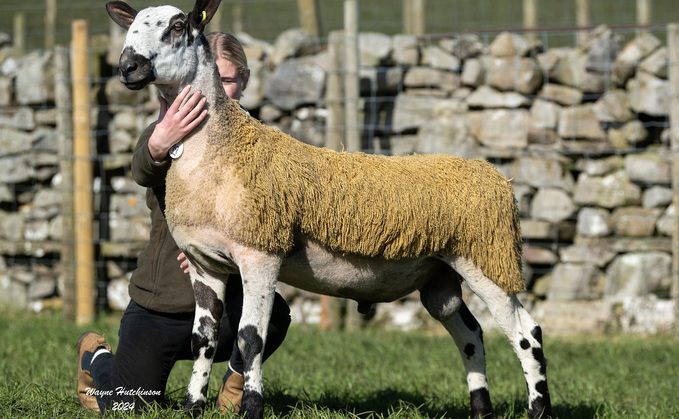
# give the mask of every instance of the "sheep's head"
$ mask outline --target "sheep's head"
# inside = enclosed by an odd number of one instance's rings
[[[119,76],[122,83],[131,90],[141,90],[150,83],[174,85],[193,78],[198,67],[197,62],[199,56],[197,48],[209,48],[208,43],[197,42],[202,35],[206,25],[213,17],[221,0],[196,0],[193,11],[187,14],[172,6],[149,7],[138,12],[123,1],[113,1],[106,4],[107,11],[114,22],[128,31],[119,63]]]

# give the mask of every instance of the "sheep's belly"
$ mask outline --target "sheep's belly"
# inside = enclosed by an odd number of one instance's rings
[[[418,289],[431,280],[434,275],[447,267],[441,261],[433,257],[415,259],[389,260],[334,253],[315,243],[306,243],[294,253],[283,261],[279,275],[279,280],[292,286],[316,293],[352,299],[362,302],[384,302],[396,300]]]

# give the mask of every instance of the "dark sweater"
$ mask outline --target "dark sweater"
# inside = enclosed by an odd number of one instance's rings
[[[165,177],[171,162],[170,156],[162,162],[154,162],[148,149],[148,141],[155,127],[155,122],[143,132],[135,147],[131,167],[134,180],[140,185],[146,187],[146,202],[151,211],[152,224],[149,242],[138,258],[137,269],[133,272],[129,288],[129,295],[138,305],[151,310],[169,313],[179,313],[195,311],[195,300],[189,277],[179,266],[180,262],[176,260],[181,251],[170,234],[164,215]]]

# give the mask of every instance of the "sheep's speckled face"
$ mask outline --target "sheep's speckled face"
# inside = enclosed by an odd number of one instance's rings
[[[193,45],[196,38],[200,36],[200,32],[191,28],[187,14],[172,6],[161,6],[143,9],[137,14],[129,28],[124,45],[119,64],[119,71],[120,81],[127,87],[133,90],[141,89],[150,83],[161,84],[174,84],[193,75],[195,71],[197,56]]]

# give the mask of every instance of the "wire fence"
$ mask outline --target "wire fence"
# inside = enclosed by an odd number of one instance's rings
[[[436,26],[435,19],[453,19],[439,2],[427,1],[427,33],[403,40],[397,36],[385,36],[390,46],[383,57],[376,56],[380,38],[367,54],[358,44],[358,69],[347,68],[343,57],[323,75],[324,84],[313,87],[307,78],[291,102],[288,106],[266,87],[281,82],[270,60],[277,34],[255,36],[272,42],[245,42],[253,75],[246,100],[253,116],[313,145],[338,147],[328,139],[336,129],[341,144],[348,145],[346,115],[332,116],[335,103],[341,114],[354,99],[362,152],[395,154],[441,152],[486,159],[513,181],[522,219],[528,307],[546,301],[620,300],[621,296],[654,297],[666,302],[677,296],[676,238],[673,205],[676,195],[672,104],[676,99],[671,74],[675,68],[673,34],[662,24],[600,28],[556,28],[520,30],[521,13],[507,25],[517,27],[509,41],[512,52],[498,52],[506,34],[490,27],[456,31]],[[76,80],[70,71],[63,75],[66,49],[13,56],[6,44],[0,79],[0,95],[3,154],[0,187],[2,303],[38,307],[63,306],[68,318],[76,317],[75,273],[78,225],[68,224],[79,212],[66,204],[76,188],[67,181],[74,160],[69,144],[76,135],[70,121],[76,107],[63,97]],[[107,37],[111,27],[99,22],[89,30],[89,133],[93,200],[91,244],[95,255],[89,266],[96,280],[93,291],[97,312],[125,307],[126,287],[140,250],[147,244],[150,226],[143,190],[130,179],[131,150],[141,131],[156,118],[158,106],[153,88],[138,92],[127,91],[116,81],[116,43]],[[517,12],[505,4],[480,1],[475,8],[460,5],[455,16],[474,28],[482,23],[494,6],[507,16]],[[357,98],[328,97],[334,82],[344,85],[347,75],[356,72],[360,92]],[[312,58],[333,50],[333,22],[321,20],[327,37],[314,38]],[[640,260],[644,282],[626,286],[621,278],[625,270],[637,269],[630,257]],[[360,4],[361,34],[370,14],[387,9],[383,2],[365,2]],[[248,1],[248,7],[297,8],[295,1]],[[378,32],[399,32],[399,17],[379,25],[376,17],[369,27]],[[617,21],[634,20],[624,3],[615,12]],[[301,58],[287,58],[295,74],[303,73]],[[91,9],[90,2],[72,5],[72,13]],[[593,18],[606,13],[603,5],[592,5]],[[296,12],[281,24],[295,26]],[[244,32],[251,33],[249,20],[243,15]],[[321,15],[331,6],[322,2]],[[653,16],[662,10],[656,1]],[[222,7],[243,3],[227,1]],[[308,319],[319,313],[302,313]],[[549,20],[540,12],[540,22]]]
[[[405,32],[413,12],[413,4],[422,9],[417,15],[421,21],[416,27],[421,28],[418,34],[438,34],[495,30],[518,30],[526,27],[548,29],[598,26],[603,23],[612,26],[626,26],[652,24],[663,25],[679,20],[679,12],[670,0],[629,0],[614,2],[598,2],[587,0],[559,0],[510,2],[503,0],[481,0],[473,2],[463,2],[447,0],[377,0],[358,2],[360,30],[364,32],[379,32],[391,35]],[[304,26],[299,7],[314,7],[313,14],[318,16],[319,37],[326,38],[331,31],[343,29],[343,1],[295,0],[223,0],[217,17],[221,29],[231,32],[245,32],[259,39],[271,42],[283,31],[295,27]],[[25,46],[27,50],[45,47],[45,41],[53,39],[58,45],[67,45],[70,40],[70,22],[77,19],[88,20],[92,36],[105,35],[110,31],[111,24],[102,3],[80,0],[46,0],[42,2],[0,2],[0,27],[17,29],[25,34]],[[164,0],[129,2],[135,8],[166,4]],[[567,39],[573,32],[553,38],[551,45],[568,45],[573,43]],[[194,3],[189,0],[170,2],[183,10],[189,10]],[[19,21],[21,28],[16,27]]]

